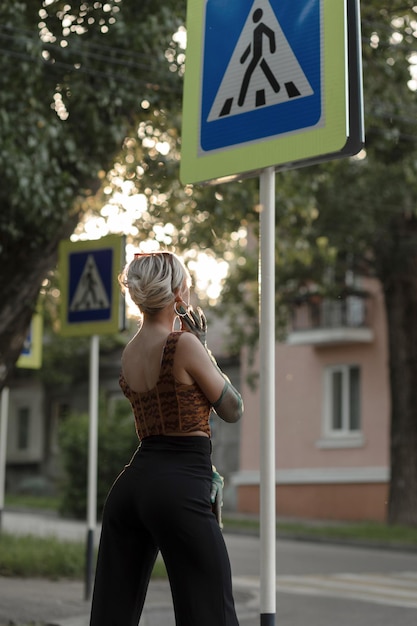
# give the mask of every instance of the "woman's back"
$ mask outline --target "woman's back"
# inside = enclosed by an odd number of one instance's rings
[[[138,359],[135,354],[134,358],[125,360],[129,363],[130,376],[128,380],[123,367],[120,379],[120,385],[124,393],[131,403],[135,419],[136,429],[139,440],[149,436],[164,435],[178,435],[197,434],[210,436],[209,420],[211,409],[211,405],[202,391],[194,381],[190,383],[184,383],[178,380],[175,375],[174,365],[177,347],[183,333],[179,331],[168,334],[160,351],[156,352],[156,348],[161,346],[156,344],[151,357],[157,354],[159,362],[154,359],[152,376],[147,375],[147,383],[140,385],[140,373],[145,378],[148,362],[146,358]],[[135,386],[127,381],[135,379]]]
[[[142,328],[129,343],[124,350],[122,357],[122,369],[124,377],[131,389],[141,393],[149,390],[153,388],[157,382],[160,372],[164,348],[169,334],[165,328],[160,331],[153,329],[150,333],[146,328]],[[174,375],[181,382],[187,384],[191,384],[193,380],[176,359],[174,363]]]

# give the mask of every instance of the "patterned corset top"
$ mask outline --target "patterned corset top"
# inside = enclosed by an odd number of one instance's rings
[[[148,436],[169,434],[174,432],[187,433],[198,430],[202,431],[210,436],[209,418],[211,409],[211,405],[196,383],[186,384],[178,382],[173,375],[173,364],[177,344],[181,335],[181,331],[169,333],[163,352],[159,377],[155,387],[145,392],[137,392],[131,389],[121,373],[119,382],[124,395],[130,400],[134,415],[137,435],[140,440]]]

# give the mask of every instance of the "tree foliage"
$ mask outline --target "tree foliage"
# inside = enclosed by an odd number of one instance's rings
[[[80,2],[21,0],[13,4],[3,3],[0,9],[0,41],[2,48],[0,59],[0,137],[2,141],[0,207],[0,250],[3,262],[0,277],[0,293],[4,295],[0,307],[0,387],[4,385],[20,352],[41,285],[52,288],[47,278],[55,267],[58,243],[72,234],[85,216],[91,217],[111,198],[114,221],[112,232],[124,233],[137,243],[154,239],[158,244],[180,250],[188,247],[192,253],[207,247],[223,254],[229,240],[236,249],[240,241],[230,239],[230,234],[238,231],[246,213],[251,214],[252,198],[243,185],[226,186],[218,189],[184,187],[179,181],[181,103],[184,56],[180,35],[184,33],[185,2],[156,3],[150,0],[110,0],[106,2]],[[124,206],[116,206],[118,190],[134,200],[142,195],[146,200],[146,210],[138,210],[133,225],[126,226]]]
[[[88,463],[89,414],[71,414],[60,425],[59,440],[63,463],[64,475],[60,489],[60,510],[64,515],[74,517],[78,519],[85,519],[87,508],[87,485],[86,480]],[[101,401],[98,437],[98,455],[97,516],[101,516],[106,496],[115,478],[133,454],[138,444],[129,407],[126,402],[119,402],[114,410],[108,414],[104,407],[104,402]]]
[[[2,261],[0,277],[0,380],[3,385],[20,351],[42,282],[55,265],[58,243],[72,233],[114,161],[129,130],[137,128],[144,111],[140,103],[157,103],[159,107],[175,102],[178,110],[182,86],[164,55],[167,48],[175,48],[172,36],[183,21],[183,6],[173,1],[158,3],[147,0],[110,0],[106,2],[76,2],[23,0],[13,3],[2,3],[0,9],[0,137],[2,145],[0,168],[2,183],[0,190],[0,250]]]

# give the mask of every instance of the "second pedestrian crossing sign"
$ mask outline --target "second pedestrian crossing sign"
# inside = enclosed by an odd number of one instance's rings
[[[59,270],[61,281],[61,335],[70,336],[115,333],[123,326],[124,320],[123,300],[121,298],[117,278],[121,270],[123,246],[123,237],[111,235],[98,240],[74,242],[68,241],[61,242],[59,253]]]
[[[213,181],[259,171],[265,167],[323,160],[323,156],[346,152],[346,145],[350,137],[349,153],[356,153],[361,147],[361,124],[352,119],[349,100],[349,40],[349,29],[356,28],[359,13],[357,0],[189,0],[187,14],[187,48],[183,111],[181,178],[186,183]],[[348,23],[349,6],[352,20]]]

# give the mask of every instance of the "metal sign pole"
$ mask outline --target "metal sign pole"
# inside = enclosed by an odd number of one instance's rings
[[[260,529],[261,551],[260,592],[260,626],[274,626],[276,607],[276,540],[275,479],[275,171],[272,166],[262,171],[260,178],[260,200],[261,204],[260,221],[259,282],[260,298],[260,418],[261,422],[260,487]]]
[[[99,369],[99,336],[94,334],[91,338],[90,351],[90,390],[89,431],[88,477],[87,516],[88,530],[87,528],[86,562],[85,599],[89,600],[91,595],[93,575],[94,555],[94,535],[97,523],[97,467],[98,433]]]
[[[8,412],[9,410],[9,387],[4,387],[1,393],[0,418],[0,531],[2,530],[3,514],[5,494],[6,461],[7,441]]]

